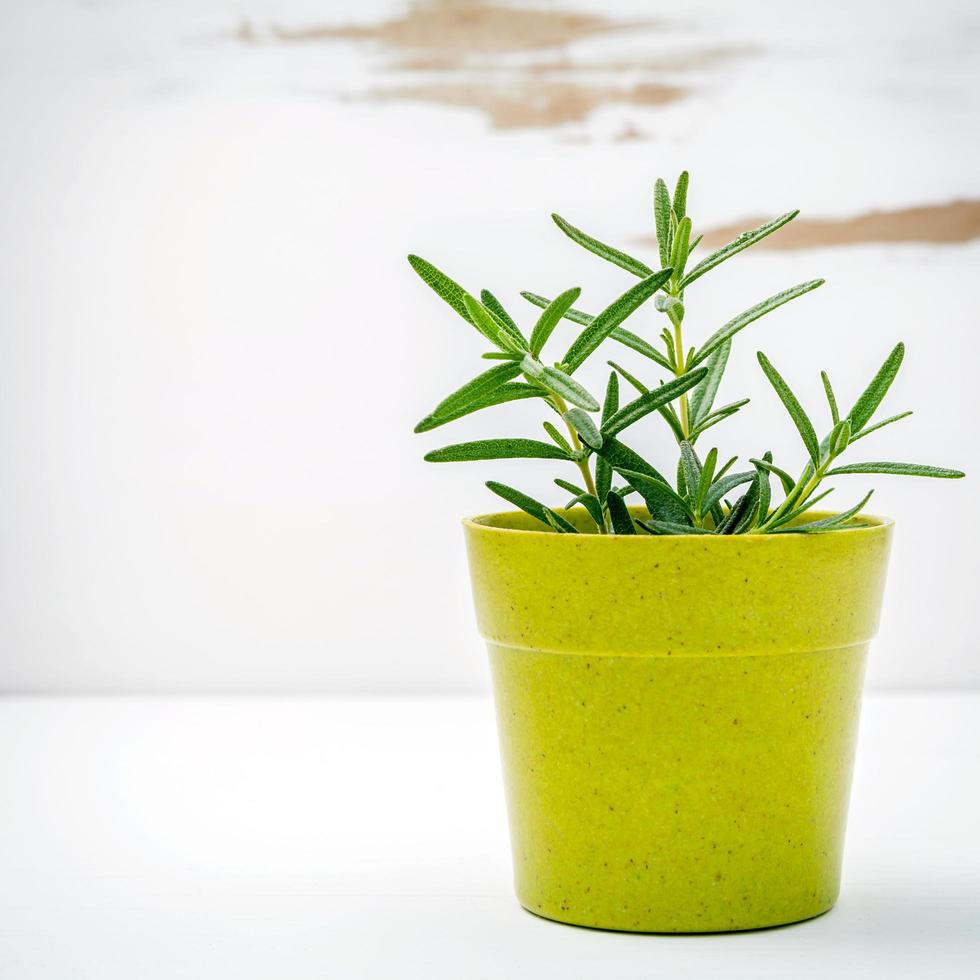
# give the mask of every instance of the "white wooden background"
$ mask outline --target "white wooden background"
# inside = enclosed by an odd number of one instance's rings
[[[610,241],[649,250],[651,180],[691,168],[691,214],[706,229],[800,207],[809,220],[794,248],[744,256],[707,277],[688,298],[692,332],[705,336],[731,315],[781,287],[822,274],[829,285],[749,328],[736,349],[723,394],[753,396],[753,406],[716,431],[721,449],[800,458],[795,434],[754,364],[762,346],[819,414],[821,366],[849,401],[898,338],[910,353],[887,407],[918,414],[864,446],[878,456],[965,466],[973,478],[951,485],[880,478],[873,509],[899,521],[883,630],[869,672],[876,686],[953,687],[980,683],[978,582],[977,293],[980,8],[971,2],[683,3],[582,0],[529,4],[280,0],[3,2],[0,58],[0,690],[470,690],[486,685],[482,649],[473,627],[458,517],[495,506],[482,481],[492,476],[544,493],[553,474],[546,463],[429,467],[420,455],[440,443],[492,434],[537,434],[520,404],[417,438],[411,427],[443,394],[479,369],[479,340],[415,280],[403,258],[411,250],[433,259],[473,289],[488,285],[518,310],[517,290],[584,287],[583,307],[596,308],[623,289],[625,275],[578,251],[548,221],[552,209]],[[841,498],[858,500],[869,483],[853,477]],[[666,434],[651,424],[648,446],[668,448]]]

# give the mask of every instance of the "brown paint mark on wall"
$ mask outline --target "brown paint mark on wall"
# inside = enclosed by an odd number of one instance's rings
[[[593,61],[573,60],[565,56],[533,64],[529,70],[541,74],[556,72],[640,72],[644,71],[671,72],[686,72],[712,68],[736,58],[758,54],[759,48],[733,45],[729,47],[697,48],[665,54],[645,56],[641,58],[607,58]]]
[[[947,204],[922,206],[886,211],[878,211],[843,219],[796,219],[752,247],[778,250],[797,250],[868,243],[963,243],[980,238],[980,200],[957,200]],[[703,246],[719,247],[734,239],[741,232],[765,223],[766,218],[750,218],[735,224],[713,229],[705,233]]]
[[[603,73],[613,75],[617,73],[679,73],[709,70],[733,59],[756,54],[758,49],[743,46],[726,48],[695,49],[666,56],[662,55],[628,59],[606,58],[594,60],[572,59],[564,55],[533,62],[525,66],[523,70],[532,75],[581,75]],[[461,67],[459,52],[406,57],[393,63],[393,69],[408,71],[450,71]],[[479,64],[480,71],[490,73],[506,73],[515,71],[514,67],[487,62]]]
[[[463,54],[493,54],[558,48],[590,36],[642,25],[617,22],[599,16],[581,13],[514,8],[480,0],[429,0],[412,4],[402,16],[373,25],[327,25],[291,29],[273,26],[272,33],[277,40],[292,42],[314,42],[339,39],[375,41],[388,48],[429,52],[453,60],[459,60]]]
[[[746,48],[679,49],[646,56],[603,50],[598,58],[571,57],[565,50],[574,43],[630,31],[630,38],[659,26],[653,21],[619,21],[598,13],[516,7],[492,0],[413,0],[401,14],[377,23],[258,28],[243,19],[235,36],[241,44],[282,43],[309,44],[338,41],[373,43],[389,54],[387,69],[403,76],[359,96],[382,102],[411,101],[476,110],[485,113],[494,129],[548,128],[581,122],[603,105],[660,106],[682,99],[687,90],[675,83],[671,73],[699,71],[748,52]],[[429,75],[410,84],[402,80],[412,71]],[[634,126],[625,138],[644,139],[644,133]]]
[[[582,86],[570,83],[550,83],[526,81],[490,88],[478,85],[448,84],[408,86],[372,92],[370,98],[387,101],[395,100],[416,101],[477,109],[486,113],[495,128],[508,129],[535,127],[550,127],[582,121],[600,105],[625,104],[636,106],[658,106],[683,98],[683,90],[664,85],[644,84],[622,89],[594,86]]]

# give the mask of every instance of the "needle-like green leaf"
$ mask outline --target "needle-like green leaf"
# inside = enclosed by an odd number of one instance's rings
[[[670,261],[670,251],[672,246],[670,216],[671,209],[670,202],[670,193],[667,189],[667,185],[658,177],[656,182],[653,186],[653,219],[657,229],[657,244],[660,249],[660,265],[667,265]]]
[[[611,367],[631,385],[635,390],[641,394],[645,394],[649,392],[649,388],[632,374],[615,361],[610,360],[606,363]]]
[[[616,328],[609,334],[610,338],[636,351],[653,360],[668,370],[673,370],[673,367],[659,351],[647,342],[622,326]],[[563,313],[563,318],[584,326],[591,324],[594,319],[592,315],[576,309],[570,308]],[[535,306],[546,308],[552,301],[542,295],[525,291],[520,294]]]
[[[581,292],[581,288],[575,287],[564,292],[549,303],[540,316],[532,332],[530,342],[531,351],[535,357],[539,356],[547,341],[556,326],[579,296]]]
[[[745,495],[746,501],[744,511],[739,515],[731,533],[736,534],[752,533],[759,523],[760,503],[759,490],[761,477],[757,471],[755,480]]]
[[[710,355],[706,367],[708,372],[704,379],[693,391],[690,401],[690,411],[692,422],[696,425],[706,419],[710,411],[722,379],[727,364],[731,349],[731,340],[721,343]]]
[[[758,496],[758,513],[760,522],[764,522],[768,516],[771,500],[770,470],[762,466],[757,466],[756,481]],[[772,453],[767,451],[762,460],[771,463],[772,459]]]
[[[624,499],[630,495],[637,492],[635,489],[627,484],[620,487],[612,487]]]
[[[521,438],[502,438],[476,441],[452,445],[426,453],[424,460],[431,462],[447,462],[474,461],[513,458],[539,458],[569,460],[569,455],[557,447],[541,441]]]
[[[900,462],[860,462],[833,468],[827,471],[826,476],[849,474],[878,474],[916,476],[949,479],[963,478],[965,473],[959,470],[920,464]]]
[[[499,327],[491,317],[488,321],[482,318],[478,321],[473,318],[466,304],[467,297],[474,302],[473,298],[457,283],[429,262],[415,255],[408,255],[408,262],[426,284],[461,316],[496,346],[503,348],[509,346],[501,339]]]
[[[692,226],[691,219],[683,216],[679,221],[673,238],[671,256],[669,264],[673,269],[673,291],[679,291],[681,282],[687,260]],[[680,311],[683,316],[683,306]]]
[[[699,513],[696,504],[696,498],[702,475],[702,467],[689,441],[683,439],[680,443],[680,462],[683,470],[685,486],[689,500],[694,499],[695,505],[692,509],[696,515]]]
[[[617,374],[613,371],[609,376],[602,409],[601,421],[605,422],[615,414],[619,406],[619,383]]]
[[[850,445],[862,438],[878,430],[912,415],[913,411],[906,411],[885,419],[873,425],[866,427],[856,434],[851,436]]]
[[[668,370],[674,370],[673,365],[655,348],[646,341],[620,325],[609,334],[610,339],[618,342],[649,358]],[[563,318],[584,326],[591,324],[594,318],[592,315],[576,309],[568,309],[563,314]],[[545,296],[524,291],[521,295],[540,308],[548,307],[550,301]],[[485,356],[508,356],[510,355],[483,355]]]
[[[667,353],[667,359],[671,371],[675,370],[677,362],[677,353],[672,335],[668,329],[663,329],[661,336],[664,342]]]
[[[617,467],[617,472],[628,480],[631,486],[642,496],[651,515],[655,518],[678,524],[693,525],[693,514],[686,501],[667,484],[644,473]]]
[[[497,343],[500,347],[514,351],[527,351],[529,347],[527,342],[516,328],[510,326],[504,321],[499,319],[485,306],[469,294],[464,294],[463,303],[469,316],[469,320],[473,323],[490,339]]]
[[[728,472],[738,459],[737,455],[730,458],[716,473],[713,482],[719,480]]]
[[[715,533],[714,531],[694,526],[653,519],[639,520],[638,523],[652,533],[660,535],[710,535]]]
[[[587,325],[591,323],[594,318],[592,315],[573,308],[567,308],[563,314],[563,318],[581,325]],[[522,291],[521,296],[536,306],[543,309],[548,307],[553,301],[542,295],[527,291]]]
[[[567,511],[580,504],[585,508],[593,522],[597,528],[604,526],[604,521],[602,508],[597,498],[591,494],[585,492],[576,496],[566,504],[565,509]]]
[[[587,494],[586,490],[570,482],[560,478],[555,478],[554,483],[560,488],[565,490],[570,493],[575,497],[577,497]]]
[[[709,255],[695,266],[684,278],[683,284],[685,288],[704,274],[723,262],[766,237],[786,224],[797,216],[800,211],[794,210],[756,228],[752,230],[744,232],[729,244]]]
[[[655,183],[654,192],[654,217],[659,249],[659,253],[662,267],[668,265],[672,247],[671,232],[671,200],[666,184],[662,179],[658,178]]]
[[[860,432],[869,421],[885,396],[901,365],[905,351],[904,344],[900,342],[893,349],[878,372],[856,402],[847,417],[851,421],[852,432]]]
[[[550,528],[559,533],[569,533],[561,522],[565,519],[559,517],[555,511],[547,510],[544,515],[546,521]]]
[[[839,421],[839,413],[835,395],[828,375],[825,371],[821,371],[821,376],[832,419],[832,423],[836,426]]]
[[[812,495],[804,502],[798,505],[776,522],[775,527],[782,526],[791,522],[813,507],[832,493],[836,489],[831,487],[817,494]]]
[[[850,441],[851,429],[849,420],[843,419],[836,424],[830,434],[828,441],[828,454],[831,459],[841,454],[847,447]]]
[[[686,170],[681,172],[676,183],[673,197],[672,206],[674,212],[678,220],[683,219],[686,215],[686,205],[689,182],[689,174]]]
[[[419,422],[415,428],[416,433],[426,432],[479,410],[512,401],[524,399],[545,397],[546,393],[542,388],[518,382],[511,382],[500,386],[480,397],[451,412],[439,415],[431,414]]]
[[[505,383],[514,379],[521,373],[521,364],[509,361],[484,372],[462,386],[437,405],[435,409],[416,428],[415,432],[426,431],[420,427],[429,419],[451,416],[459,410],[477,401]]]
[[[747,492],[739,498],[716,528],[716,533],[723,535],[731,535],[737,533],[744,532],[751,523],[754,509],[757,504],[757,487],[754,478],[752,484]]]
[[[784,494],[788,495],[795,487],[796,481],[784,470],[774,465],[770,459],[759,459],[751,458],[750,462],[759,467],[775,475],[779,478],[783,488]]]
[[[604,502],[611,487],[612,469],[607,459],[601,456],[596,456],[595,480],[597,495],[600,502]],[[608,379],[601,418],[603,423],[617,411],[619,404],[619,383],[617,374],[613,370]]]
[[[716,448],[712,448],[708,453],[702,466],[696,492],[694,508],[696,514],[701,515],[705,513],[703,505],[706,496],[714,477],[715,468],[717,464],[718,452]]]
[[[709,419],[718,415],[730,415],[737,411],[750,402],[750,399],[744,398],[732,403],[728,403],[712,410],[708,416]]]
[[[670,402],[700,382],[707,375],[707,369],[702,368],[690,372],[642,395],[638,398],[624,406],[602,425],[603,435],[615,435],[645,416]]]
[[[614,470],[621,473],[632,472],[638,472],[666,484],[664,477],[650,464],[634,451],[612,436],[604,435],[603,444],[597,451],[599,455],[606,459]]]
[[[696,351],[692,362],[692,366],[701,362],[723,343],[729,340],[748,325],[773,310],[821,286],[826,280],[818,279],[795,286],[769,297],[740,314],[721,327]]]
[[[520,491],[506,485],[493,481],[487,481],[486,486],[493,492],[546,525],[555,529],[562,533],[578,533],[576,528],[569,522],[554,511]]]
[[[814,466],[818,466],[820,461],[819,443],[813,426],[811,422],[793,393],[782,377],[764,354],[760,351],[757,355],[760,365],[791,417],[798,430]]]
[[[735,414],[751,400],[746,398],[723,406],[713,411],[705,418],[692,426],[691,437],[692,442],[704,432],[716,424]]]
[[[655,348],[646,341],[622,327],[618,327],[610,333],[610,338],[649,358],[662,367],[669,371],[673,371],[673,365]]]
[[[549,421],[544,421],[543,427],[548,435],[557,446],[567,452],[570,458],[573,454],[574,450],[562,433]]]
[[[567,352],[562,361],[573,374],[608,335],[658,290],[670,278],[672,270],[667,268],[650,276],[633,286],[600,313],[596,315],[588,326],[580,333]]]
[[[684,435],[683,428],[677,415],[672,405],[666,404],[657,409],[658,412],[671,429],[678,443],[684,439]]]
[[[678,494],[687,500],[689,496],[686,484],[685,473],[682,460],[678,458],[675,484]]]
[[[829,531],[842,528],[850,519],[859,514],[874,492],[870,490],[863,500],[853,507],[839,514],[812,522],[791,527],[779,527],[775,533],[814,533],[822,531]]]
[[[485,352],[480,356],[484,359],[495,360],[504,360],[521,361],[525,355],[523,351],[508,351],[493,351]]]
[[[553,391],[572,404],[588,411],[593,412],[598,411],[600,407],[598,401],[578,382],[568,374],[556,367],[545,366],[540,376],[541,382],[546,385]]]
[[[429,262],[416,255],[408,255],[408,262],[424,282],[465,320],[472,322],[464,304],[463,297],[468,294],[461,286]]]
[[[581,409],[576,407],[568,410],[565,414],[565,419],[576,431],[586,445],[593,449],[601,448],[603,437],[591,416]]]
[[[702,506],[702,512],[706,513],[716,505],[735,487],[751,482],[755,477],[755,470],[734,473],[716,478],[706,494]]]
[[[480,299],[484,306],[498,319],[502,321],[516,334],[520,335],[520,330],[516,323],[503,306],[497,297],[487,289],[483,289],[480,295]]]
[[[641,261],[584,233],[554,212],[551,216],[556,225],[572,240],[589,251],[629,272],[638,277],[645,278],[651,275],[654,271]]]
[[[615,491],[609,491],[606,501],[614,534],[623,534],[632,535],[636,533],[632,518],[624,501]]]

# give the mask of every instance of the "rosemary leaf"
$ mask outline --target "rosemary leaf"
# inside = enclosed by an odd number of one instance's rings
[[[775,309],[821,286],[826,280],[818,279],[797,285],[767,298],[729,321],[704,342],[693,358],[692,365],[700,363],[717,348],[751,323]]]
[[[736,254],[753,245],[792,220],[799,214],[799,210],[794,210],[756,228],[742,233],[737,238],[727,245],[711,254],[695,266],[685,277],[682,284],[685,288],[704,274]]]
[[[668,266],[672,248],[671,233],[671,203],[669,193],[665,182],[658,178],[655,183],[654,192],[654,209],[655,225],[658,242],[660,259],[662,267]]]
[[[633,286],[597,315],[579,335],[568,350],[563,360],[570,373],[574,373],[597,348],[608,335],[658,290],[670,278],[672,270],[667,268],[650,276]]]
[[[486,486],[493,492],[538,520],[562,533],[578,533],[576,527],[549,508],[518,490],[503,484],[493,481],[487,481]]]
[[[825,371],[821,371],[821,376],[832,419],[832,423],[836,426],[839,421],[839,412],[834,392],[829,377]]]
[[[515,400],[545,397],[546,392],[538,387],[518,382],[513,382],[501,385],[488,393],[451,412],[438,415],[432,413],[417,424],[414,431],[419,433],[428,431],[482,409]]]
[[[811,422],[793,393],[782,377],[764,354],[760,350],[757,354],[760,365],[791,417],[798,430],[814,466],[818,466],[820,459],[819,445],[814,428]]]
[[[731,339],[722,342],[710,355],[706,367],[708,372],[704,379],[695,389],[691,397],[690,407],[692,420],[695,424],[705,420],[710,411],[726,368],[731,349]]]
[[[632,518],[622,498],[615,491],[609,491],[607,498],[607,505],[614,534],[636,534]]]
[[[597,449],[602,446],[603,437],[591,416],[580,408],[572,408],[565,413],[564,418],[575,430],[586,445],[593,449]]]
[[[899,342],[889,354],[881,368],[861,395],[847,416],[851,423],[852,431],[859,432],[868,423],[889,389],[901,365],[905,351],[904,343]]]
[[[573,241],[600,257],[641,278],[645,278],[652,275],[654,271],[641,261],[584,233],[557,214],[552,213],[551,217],[555,224]]]
[[[498,438],[450,445],[427,453],[423,458],[430,462],[450,462],[473,461],[513,458],[539,458],[569,460],[568,453],[548,443],[524,438]]]
[[[707,369],[702,368],[690,372],[642,395],[622,408],[603,424],[602,430],[604,435],[615,435],[651,412],[667,404],[700,382],[707,373]]]
[[[959,470],[920,464],[900,462],[860,462],[833,468],[827,471],[826,476],[849,474],[879,474],[916,476],[949,479],[963,478],[965,473]]]
[[[533,355],[538,357],[555,327],[579,296],[582,291],[577,287],[568,290],[561,294],[548,304],[542,313],[533,329],[530,340],[530,348]]]

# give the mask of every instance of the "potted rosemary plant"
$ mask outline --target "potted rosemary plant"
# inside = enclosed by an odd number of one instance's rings
[[[873,433],[911,413],[876,418],[905,353],[899,343],[848,411],[842,412],[827,374],[822,374],[829,418],[823,438],[779,371],[761,351],[757,361],[800,435],[805,461],[793,472],[757,449],[744,466],[701,448],[710,429],[743,408],[748,399],[714,404],[735,337],[750,323],[823,284],[813,279],[768,297],[692,345],[684,333],[689,292],[708,272],[794,219],[792,211],[694,262],[698,242],[686,207],[688,174],[682,173],[672,196],[661,179],[653,192],[660,269],[589,236],[555,214],[554,221],[570,239],[636,279],[618,298],[593,316],[579,309],[577,287],[550,299],[528,291],[521,295],[541,310],[528,333],[487,290],[477,298],[422,258],[408,258],[419,276],[486,340],[493,365],[440,402],[415,428],[422,433],[491,406],[526,398],[543,412],[546,439],[504,438],[458,443],[427,453],[433,463],[534,457],[563,467],[554,483],[567,494],[565,507],[552,507],[508,485],[489,480],[488,488],[516,509],[464,521],[478,623],[489,648],[508,801],[517,894],[526,909],[559,921],[618,930],[688,932],[749,929],[806,919],[830,909],[836,900],[866,650],[876,630],[892,527],[890,520],[862,513],[870,495],[838,512],[817,512],[827,478],[883,473],[955,479],[957,470],[901,462],[840,460]],[[607,341],[630,348],[651,361],[652,376],[642,381],[614,361],[601,402],[574,375]],[[662,473],[636,445],[631,427],[654,412],[663,420],[678,463]],[[624,324],[647,303],[661,317],[662,333],[644,337]],[[563,319],[575,326],[573,339],[548,357]]]

